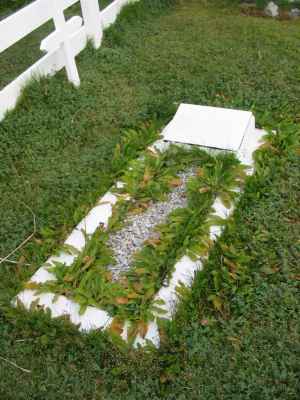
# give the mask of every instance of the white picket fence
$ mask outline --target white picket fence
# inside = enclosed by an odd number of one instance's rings
[[[124,5],[138,0],[115,0],[108,6],[104,10],[100,11],[98,0],[37,0],[15,13],[0,22],[0,54],[4,51],[35,30],[48,21],[53,19],[56,30],[43,40],[40,47],[46,54],[34,64],[3,89],[0,92],[0,122],[4,117],[6,112],[14,108],[21,93],[27,82],[33,77],[52,75],[65,67],[68,78],[75,86],[80,86],[80,79],[75,60],[75,58],[86,46],[88,39],[92,39],[93,44],[95,48],[99,48],[102,40],[103,30],[116,21],[117,16]],[[81,7],[83,17],[75,16],[66,21],[64,14],[64,10],[80,1]],[[22,51],[26,51],[25,47]]]

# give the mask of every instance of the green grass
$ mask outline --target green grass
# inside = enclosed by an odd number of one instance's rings
[[[32,1],[33,0],[2,0],[0,7],[0,13],[7,14],[9,14],[23,7]]]
[[[297,399],[300,391],[299,346],[299,206],[300,182],[299,159],[293,151],[268,153],[257,176],[249,186],[223,239],[249,258],[243,284],[236,292],[229,287],[223,288],[224,299],[222,313],[216,312],[206,297],[214,290],[210,273],[222,263],[222,253],[218,246],[207,264],[206,287],[198,275],[192,294],[185,294],[186,299],[159,352],[137,353],[118,348],[104,335],[98,332],[84,337],[66,322],[53,320],[41,313],[28,314],[10,307],[10,301],[26,280],[65,238],[67,234],[112,182],[115,173],[111,158],[124,128],[135,127],[147,120],[157,120],[159,125],[165,124],[175,111],[177,102],[187,102],[254,110],[259,124],[277,129],[284,120],[283,133],[287,132],[286,143],[292,131],[299,131],[299,105],[300,85],[299,22],[281,22],[265,19],[240,16],[237,8],[223,7],[221,2],[207,7],[199,1],[181,1],[175,6],[159,8],[160,1],[144,0],[124,11],[116,26],[107,31],[103,47],[98,51],[89,48],[78,58],[82,84],[77,90],[68,84],[63,72],[52,78],[33,83],[25,92],[17,108],[0,125],[0,253],[3,257],[32,232],[32,215],[25,206],[29,206],[36,214],[38,231],[35,239],[21,252],[29,266],[8,264],[0,265],[0,355],[33,372],[26,374],[0,359],[0,397],[6,399],[143,399],[147,398],[192,399]],[[15,48],[13,58],[21,59],[20,49]],[[36,56],[29,50],[26,54],[28,61]],[[0,60],[1,72],[6,64]]]
[[[40,59],[44,54],[40,49],[41,41],[51,33],[54,29],[54,22],[51,20],[12,46],[2,53],[0,55],[1,74],[0,79],[0,90],[3,88],[28,68]],[[22,7],[33,1],[33,0],[26,1],[22,0],[16,1],[11,0],[0,5],[0,21],[2,16],[3,18],[17,11]],[[81,15],[81,10],[79,4],[77,3],[66,10],[65,15],[67,19],[75,15]],[[102,10],[103,9],[114,0],[98,0]]]

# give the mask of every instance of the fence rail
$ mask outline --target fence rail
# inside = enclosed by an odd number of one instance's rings
[[[114,23],[120,11],[124,5],[138,0],[115,0],[108,6],[104,10],[100,11],[98,0],[37,0],[0,22],[0,53],[4,51],[35,30],[50,20],[54,20],[55,31],[41,41],[41,50],[46,51],[45,55],[19,76],[0,91],[0,122],[4,117],[6,112],[14,108],[25,84],[33,77],[52,75],[65,67],[68,78],[75,86],[79,86],[80,82],[79,74],[77,68],[75,58],[85,47],[88,39],[92,39],[93,44],[95,48],[99,48],[102,40],[103,30]],[[66,21],[64,15],[64,11],[71,6],[80,1],[82,13],[82,17],[76,16]]]

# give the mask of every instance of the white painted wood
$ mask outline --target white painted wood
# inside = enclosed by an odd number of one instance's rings
[[[107,28],[115,22],[118,15],[123,7],[129,3],[132,3],[137,0],[116,0],[110,4],[101,12],[101,16],[103,27],[105,30]]]
[[[78,71],[75,60],[75,54],[70,42],[70,39],[67,33],[67,27],[64,15],[63,10],[60,6],[60,0],[53,0],[53,18],[56,30],[57,37],[60,38],[60,45],[63,51],[65,60],[65,66],[68,78],[68,79],[74,86],[78,87],[80,84],[80,80]]]
[[[54,32],[49,35],[49,36],[42,40],[40,47],[40,50],[47,52],[51,52],[59,48],[61,44],[61,37],[60,32],[54,31]],[[69,37],[76,33],[81,28],[83,19],[79,16],[74,16],[66,22],[66,35]]]
[[[79,77],[72,59],[77,55],[85,48],[87,41],[87,35],[92,35],[95,47],[101,42],[102,28],[110,26],[115,21],[118,14],[124,5],[139,0],[116,0],[112,3],[99,14],[92,18],[90,10],[91,8],[88,4],[90,0],[84,0],[85,4],[83,10],[86,26],[85,25],[68,38],[70,43],[54,50],[55,44],[52,48],[52,40],[60,42],[61,33],[59,29],[45,39],[42,43],[42,48],[48,51],[48,53],[0,91],[0,122],[5,116],[6,112],[14,108],[23,89],[31,79],[54,74],[65,67],[66,59],[68,60],[68,74],[76,86],[79,82]],[[36,1],[9,17],[0,22],[0,53],[36,29],[44,23],[53,18],[53,0],[36,0]],[[62,11],[80,0],[59,0],[60,11]],[[100,20],[100,28],[96,27],[96,20]],[[68,35],[68,24],[67,22],[66,32]],[[59,23],[63,24],[61,18]]]
[[[98,0],[80,0],[81,4],[82,13],[84,21],[87,37],[93,41],[93,44],[96,49],[100,47],[102,40],[103,32],[103,28],[102,26],[100,10]]]
[[[38,78],[42,76],[52,75],[62,69],[65,64],[63,51],[60,47],[59,49],[49,53],[43,57],[26,71],[24,72],[16,79],[0,91],[0,122],[5,116],[6,112],[14,108],[23,89],[32,78]],[[79,31],[70,38],[71,44],[73,49],[74,55],[78,54],[85,48],[87,39],[84,27],[82,27]]]
[[[37,0],[6,18],[0,22],[0,53],[2,52],[32,32],[51,19],[53,15],[52,8],[52,0]],[[78,0],[60,0],[60,6],[63,10],[78,2]]]
[[[175,142],[192,144],[201,146],[226,150],[237,151],[241,145],[243,138],[248,130],[254,130],[254,120],[252,112],[196,105],[185,104],[181,104],[178,109],[172,121],[168,124],[163,133],[164,139]]]

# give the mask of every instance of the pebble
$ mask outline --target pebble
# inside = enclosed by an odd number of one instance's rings
[[[279,15],[279,8],[277,4],[272,1],[270,1],[265,8],[264,13],[265,11],[265,15],[275,18],[276,17]]]
[[[186,185],[189,178],[194,175],[193,169],[179,173],[178,176],[182,183],[169,193],[166,200],[159,202],[152,202],[147,210],[141,214],[129,214],[125,221],[124,227],[118,231],[111,234],[109,239],[108,244],[113,251],[116,264],[108,266],[108,269],[112,272],[114,279],[118,279],[121,273],[128,271],[132,263],[134,254],[142,248],[146,239],[154,238],[157,234],[155,231],[155,227],[159,224],[163,223],[171,212],[177,208],[183,208],[187,206]]]

